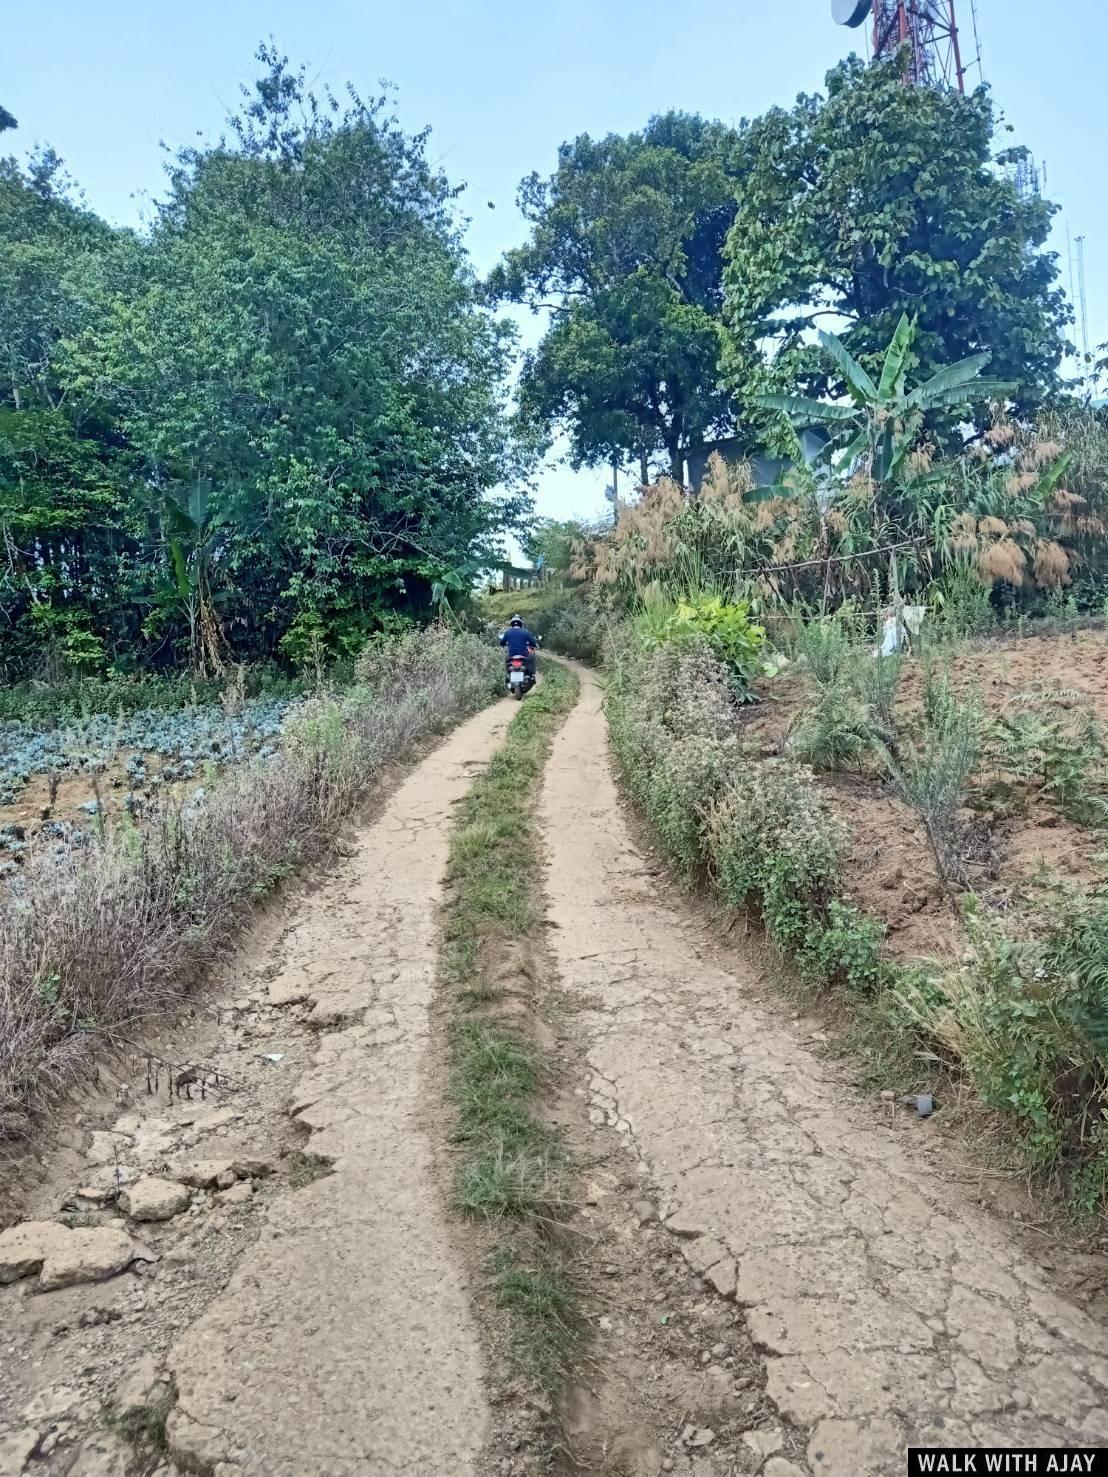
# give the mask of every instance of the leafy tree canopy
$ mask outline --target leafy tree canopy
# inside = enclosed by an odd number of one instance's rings
[[[577,519],[558,520],[546,518],[536,520],[535,525],[520,541],[525,556],[536,564],[541,558],[544,569],[550,574],[561,575],[567,572],[573,560],[573,547],[591,536],[591,529],[583,520]]]
[[[717,325],[722,306],[722,247],[734,213],[736,133],[725,126],[680,112],[654,117],[640,133],[594,140],[585,134],[560,148],[556,172],[546,181],[535,173],[520,186],[520,205],[532,228],[529,243],[509,253],[488,284],[495,295],[551,311],[551,324],[538,349],[527,357],[520,383],[523,416],[568,432],[573,465],[597,465],[615,457],[639,461],[645,481],[648,459],[661,451],[681,478],[686,450],[732,428],[731,404],[719,384]]]
[[[841,324],[844,343],[870,373],[879,377],[884,352],[905,312],[916,321],[911,365],[924,380],[945,365],[991,349],[990,373],[1019,383],[1023,399],[1033,404],[1052,383],[1065,346],[1062,335],[1069,314],[1058,286],[1055,256],[1043,250],[1055,207],[1037,197],[1022,199],[1004,170],[1021,151],[994,151],[996,124],[986,90],[965,97],[951,91],[904,86],[899,62],[866,68],[856,57],[829,73],[826,96],[802,96],[792,110],[774,109],[743,130],[743,187],[727,243],[725,367],[728,381],[740,399],[759,391],[798,387],[812,396],[846,388],[841,375],[812,343],[812,326]]]
[[[186,150],[171,162],[168,194],[147,239],[114,232],[59,194],[50,166],[23,174],[10,161],[0,173],[0,290],[12,280],[14,309],[0,308],[0,347],[16,369],[4,404],[52,410],[31,480],[27,427],[0,445],[0,513],[13,537],[9,615],[29,619],[38,604],[102,628],[108,645],[217,666],[227,657],[300,652],[307,632],[337,651],[351,648],[393,611],[426,608],[434,579],[466,557],[492,556],[527,499],[492,495],[497,485],[518,485],[523,463],[511,436],[505,388],[514,331],[483,308],[462,248],[449,181],[427,161],[425,135],[406,136],[388,114],[385,99],[314,97],[283,56],[262,48],[263,74],[217,146]],[[62,427],[95,445],[79,458],[81,487],[107,462],[114,480],[106,519],[68,531],[66,546],[41,554],[52,477],[68,475],[57,443]],[[74,541],[97,552],[97,579],[73,578]],[[110,587],[113,616],[92,613]]]

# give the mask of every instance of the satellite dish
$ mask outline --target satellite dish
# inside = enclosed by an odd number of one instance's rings
[[[873,9],[873,0],[832,0],[832,16],[836,23],[854,28],[861,26],[871,14]]]

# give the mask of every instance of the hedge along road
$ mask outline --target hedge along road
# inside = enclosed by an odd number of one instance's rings
[[[750,1335],[767,1360],[767,1393],[782,1421],[743,1437],[743,1471],[768,1458],[766,1477],[882,1477],[903,1471],[905,1444],[1030,1446],[1108,1443],[1108,1335],[1053,1283],[1003,1228],[903,1151],[896,1141],[756,999],[752,976],[730,956],[715,957],[692,910],[664,900],[630,837],[609,763],[599,686],[581,669],[582,697],[553,743],[541,804],[552,944],[563,988],[582,1003],[597,1134],[621,1131],[633,1142],[664,1221],[692,1268],[743,1309]],[[700,1477],[734,1471],[735,1452],[717,1442],[688,1467]]]
[[[310,1135],[307,1151],[332,1162],[334,1172],[274,1201],[262,1236],[244,1257],[224,1291],[181,1339],[169,1360],[179,1395],[167,1426],[170,1451],[183,1468],[282,1477],[352,1473],[471,1474],[489,1433],[481,1351],[462,1271],[452,1253],[447,1214],[434,1173],[431,1146],[420,1124],[423,1059],[428,1043],[451,809],[496,748],[515,707],[501,702],[464,723],[410,774],[374,823],[359,831],[352,854],[290,918],[281,970],[268,986],[273,1003],[314,1002],[308,1022],[320,1032],[313,1066],[294,1089],[290,1109]]]

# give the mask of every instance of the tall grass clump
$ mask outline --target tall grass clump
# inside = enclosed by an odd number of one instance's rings
[[[925,677],[923,741],[904,740],[895,756],[888,749],[884,752],[892,791],[920,816],[941,878],[946,883],[963,885],[966,881],[962,858],[964,833],[958,814],[966,802],[968,784],[979,757],[983,719],[979,709],[956,698],[947,678],[938,678],[932,670]]]
[[[60,860],[44,848],[31,847],[18,883],[0,896],[0,1138],[23,1132],[32,1116],[87,1067],[95,1047],[176,1004],[225,943],[246,909],[292,870],[325,854],[335,835],[382,768],[420,740],[452,724],[494,698],[501,680],[500,654],[475,638],[435,628],[373,643],[358,663],[356,685],[342,696],[322,694],[305,702],[274,763],[249,763],[225,774],[201,806],[168,805],[141,827],[109,830]]]
[[[873,733],[868,716],[857,690],[861,671],[867,660],[857,649],[843,620],[836,616],[804,622],[797,633],[794,650],[799,664],[807,671],[815,690],[813,701],[789,736],[789,749],[796,758],[818,769],[836,769],[859,763],[872,749]]]
[[[656,837],[687,884],[704,878],[731,907],[758,909],[772,940],[818,981],[868,990],[884,982],[880,927],[839,897],[839,859],[847,838],[809,769],[790,759],[764,761],[745,755],[739,738],[741,710],[730,672],[705,645],[647,646],[632,633],[622,633],[609,643],[607,705],[613,747],[623,782],[652,825]]]

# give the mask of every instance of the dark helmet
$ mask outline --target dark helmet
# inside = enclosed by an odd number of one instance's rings
[[[509,625],[513,627],[523,627],[523,622],[522,617],[517,614],[511,617]]]

